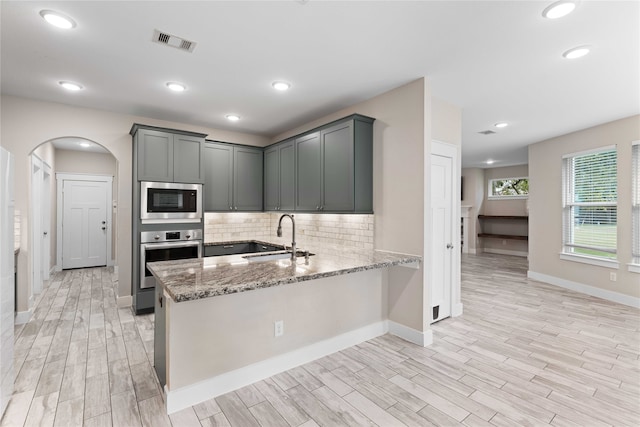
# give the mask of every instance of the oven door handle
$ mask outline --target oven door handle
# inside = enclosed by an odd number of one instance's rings
[[[200,245],[200,241],[189,241],[191,242],[169,243],[150,243],[142,244],[141,247],[148,250],[160,249],[175,248],[198,246]]]

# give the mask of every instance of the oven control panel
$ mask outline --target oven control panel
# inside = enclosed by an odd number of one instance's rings
[[[141,232],[141,243],[167,242],[178,241],[198,240],[202,240],[202,229],[196,229],[194,230],[184,230],[162,231],[149,231]]]

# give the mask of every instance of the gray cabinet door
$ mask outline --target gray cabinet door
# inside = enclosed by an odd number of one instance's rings
[[[264,200],[265,210],[277,210],[280,204],[280,146],[278,145],[269,149],[264,152]]]
[[[204,153],[205,163],[205,174],[204,197],[203,199],[205,211],[230,211],[233,206],[232,193],[233,175],[233,146],[224,144],[210,143],[205,143]]]
[[[136,132],[138,155],[138,175],[137,179],[140,181],[149,181],[172,182],[174,173],[173,166],[173,134],[157,131],[145,129],[141,129]]]
[[[319,131],[295,139],[296,165],[296,210],[305,211],[318,211],[321,204],[321,158],[320,135]]]
[[[174,148],[173,152],[174,164],[174,173],[173,182],[182,183],[204,183],[204,173],[203,169],[204,161],[202,154],[204,141],[200,138],[176,134],[174,137]]]
[[[163,296],[163,288],[160,286],[155,286],[154,327],[154,365],[161,387],[163,387],[166,383],[166,302]]]
[[[234,147],[233,202],[234,211],[263,211],[263,150],[246,147]]]
[[[322,201],[321,210],[334,212],[354,210],[354,153],[353,122],[349,121],[323,130],[321,132],[322,162]]]
[[[293,140],[280,144],[279,151],[279,167],[280,199],[279,210],[292,211],[295,209],[295,190],[296,186],[295,165],[295,145]]]

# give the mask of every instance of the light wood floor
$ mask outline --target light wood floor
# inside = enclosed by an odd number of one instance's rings
[[[32,321],[16,330],[16,389],[1,426],[42,425],[77,426],[315,426],[372,425],[445,426],[462,424],[472,426],[552,425],[561,426],[640,425],[640,312],[631,308],[527,280],[525,258],[485,255],[463,257],[463,316],[433,324],[434,344],[424,349],[389,335],[383,336],[169,416],[164,415],[160,389],[152,371],[153,315],[132,316],[130,309],[118,309],[115,304],[113,276],[107,268],[77,270],[55,274],[39,299]]]

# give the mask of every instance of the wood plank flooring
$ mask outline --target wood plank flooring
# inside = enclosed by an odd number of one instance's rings
[[[115,277],[108,268],[74,270],[54,274],[45,290],[38,297],[32,321],[16,328],[15,352],[16,390],[0,425],[5,426],[266,426],[518,426],[640,426],[640,311],[526,279],[525,258],[488,255],[463,257],[462,294],[465,315],[433,324],[434,344],[423,349],[388,334],[168,416],[164,412],[161,392],[153,370],[153,315],[133,316],[130,309],[117,309],[114,292]]]

